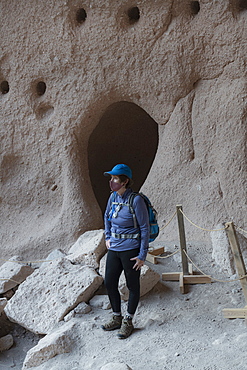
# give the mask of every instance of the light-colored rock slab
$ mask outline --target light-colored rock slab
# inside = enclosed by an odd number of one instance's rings
[[[1,338],[0,339],[0,352],[6,351],[12,347],[14,343],[14,342],[13,338],[11,334],[9,334]]]
[[[160,279],[160,275],[149,267],[150,266],[145,265],[141,268],[140,283],[140,296],[142,296],[149,292],[157,283]],[[122,301],[123,300],[127,300],[129,292],[127,287],[125,277],[123,272],[120,277],[119,284],[119,289]],[[105,276],[105,272],[106,256],[105,256],[101,259],[100,264],[100,266],[99,271],[100,275],[104,277]]]
[[[131,370],[131,369],[127,364],[115,362],[110,362],[112,363],[109,363],[101,367],[100,370]]]
[[[3,264],[0,268],[0,279],[4,279],[5,280],[0,280],[0,294],[2,294],[16,286],[22,283],[34,270],[33,268],[28,265],[18,262],[14,262],[22,259],[18,256],[14,256],[8,261]]]
[[[81,235],[74,245],[70,248],[68,258],[72,263],[74,263],[92,266],[95,268],[98,268],[100,259],[103,257],[107,250],[105,244],[104,233],[104,229],[98,230],[92,230],[88,231]]]
[[[99,288],[103,281],[102,277],[97,274],[94,269],[87,266],[74,265],[66,259],[61,260],[49,263],[46,267],[36,270],[20,287],[16,293],[8,303],[4,309],[6,314],[10,320],[19,324],[31,331],[35,333],[46,334],[74,308],[81,302],[86,302],[90,300],[97,289]]]
[[[76,328],[76,324],[74,322],[70,322],[63,325],[54,330],[53,332],[47,335],[39,341],[37,345],[28,351],[25,359],[23,365],[23,369],[25,369],[38,366],[59,354],[66,353],[70,352],[73,344],[73,333]]]
[[[141,289],[140,296],[142,296],[149,292],[160,280],[160,276],[156,271],[152,270],[153,269],[146,265],[144,265],[141,269],[140,283]]]
[[[5,307],[7,303],[7,299],[5,298],[0,298],[0,316]]]
[[[235,272],[233,256],[232,254],[230,245],[225,230],[219,230],[219,231],[214,231],[210,232],[210,235],[213,249],[212,253],[212,257],[215,261],[216,264],[220,267],[222,271],[225,271],[230,275],[234,274]],[[217,230],[217,229],[221,229],[225,226],[222,224],[218,224],[215,228]]]
[[[97,308],[101,308],[106,310],[111,308],[111,303],[110,305],[109,299],[107,295],[95,295],[90,301],[89,303],[91,307]]]

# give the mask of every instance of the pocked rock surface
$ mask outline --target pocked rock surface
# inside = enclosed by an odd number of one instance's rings
[[[182,204],[186,214],[199,226],[211,229],[220,223],[232,220],[243,229],[247,229],[246,210],[246,101],[247,97],[246,78],[247,33],[246,20],[246,2],[238,0],[198,1],[182,0],[144,0],[134,4],[128,1],[97,0],[73,1],[56,0],[37,2],[30,0],[22,1],[21,6],[14,0],[0,0],[2,33],[1,38],[0,111],[2,124],[0,128],[1,146],[0,162],[1,168],[1,236],[2,254],[7,257],[20,252],[35,259],[42,257],[55,248],[66,245],[66,253],[84,231],[103,227],[102,215],[109,193],[108,181],[102,175],[119,162],[131,165],[134,176],[134,190],[141,188],[152,200],[159,213],[161,227],[175,211],[176,204]],[[187,224],[186,235],[192,239],[210,242],[210,234]],[[178,239],[176,226],[162,230],[160,237],[171,241]]]
[[[12,298],[7,304],[4,310],[10,320],[21,325],[32,332],[40,334],[45,334],[50,331],[59,321],[63,320],[64,316],[81,302],[88,302],[103,281],[103,278],[96,273],[95,270],[87,266],[74,265],[66,259],[62,259],[59,261],[48,263],[46,268],[38,269],[20,286],[18,290]]]

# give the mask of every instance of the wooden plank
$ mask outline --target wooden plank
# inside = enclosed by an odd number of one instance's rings
[[[243,308],[237,309],[239,308],[233,309],[227,308],[222,310],[224,318],[234,319],[235,318],[242,318],[246,319],[247,317],[247,308]]]
[[[239,278],[240,278],[246,275],[246,269],[242,255],[240,247],[238,240],[233,222],[228,222],[230,223],[226,223],[227,228],[226,229],[227,234],[229,239],[235,262],[238,273]],[[245,299],[247,303],[247,277],[244,278],[240,280],[240,281]]]
[[[154,255],[156,256],[161,254],[164,253],[164,247],[160,247],[160,248],[153,249],[153,250],[148,252],[149,254]]]
[[[183,273],[180,273],[179,282],[180,289],[180,293],[183,294],[185,293],[184,278],[184,277]]]
[[[149,253],[147,253],[146,260],[147,261],[151,263],[155,264],[159,263],[157,261],[157,257],[154,256]]]
[[[201,275],[183,275],[184,284],[202,284],[211,283],[211,278],[209,276]]]
[[[186,242],[184,226],[184,222],[183,215],[180,211],[180,208],[182,211],[182,205],[178,205],[176,206],[177,210],[177,215],[179,234],[180,241],[180,245],[182,264],[182,270],[184,274],[188,274],[188,261],[186,256],[184,252],[182,251],[185,250],[186,252]]]
[[[182,273],[178,272],[173,272],[171,273],[162,273],[162,280],[167,281],[179,281],[180,277],[180,274]]]
[[[201,275],[183,275],[183,284],[203,284],[210,283],[212,282],[210,277],[209,276]],[[162,280],[167,281],[180,281],[181,275],[181,273],[179,272],[174,272],[170,273],[162,273]]]

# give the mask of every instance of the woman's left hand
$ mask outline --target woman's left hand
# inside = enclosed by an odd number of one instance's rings
[[[133,257],[135,258],[131,258],[130,260],[133,261],[135,260],[136,262],[134,266],[133,265],[133,269],[137,270],[142,269],[140,268],[144,265],[144,261],[141,260],[137,257]]]

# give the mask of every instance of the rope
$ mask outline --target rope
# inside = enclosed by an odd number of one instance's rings
[[[194,226],[204,231],[221,231],[226,229],[227,227],[225,226],[224,228],[216,229],[209,229],[203,228],[197,225],[190,220],[184,213],[180,208],[179,210],[187,220],[189,222]]]
[[[228,280],[224,280],[213,278],[213,277],[209,275],[204,273],[191,259],[188,255],[186,251],[183,249],[184,254],[185,254],[188,259],[197,270],[202,273],[202,275],[210,277],[213,280],[219,282],[226,283],[230,283],[232,282],[241,280],[247,277],[247,274],[237,279]]]
[[[9,278],[0,278],[0,281],[11,281],[19,285],[21,284],[21,283]]]
[[[168,226],[175,216],[177,212],[178,211],[175,211],[171,218],[164,226],[160,228],[160,231],[164,229],[164,228]]]
[[[159,258],[163,259],[171,257],[179,252],[179,250],[176,251],[169,255],[165,256],[156,256],[154,257]]]
[[[57,259],[51,260],[44,260],[30,261],[26,261],[12,260],[0,259],[0,261],[7,262],[11,262],[23,264],[27,264],[27,265],[29,264],[36,263],[51,262],[56,260]]]
[[[236,227],[236,229],[241,231],[245,233],[247,233],[247,231],[246,231],[239,227]]]

